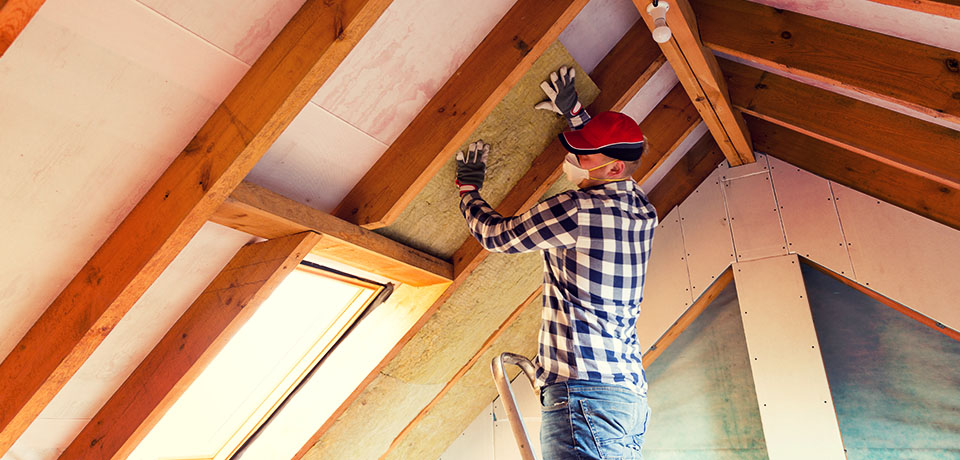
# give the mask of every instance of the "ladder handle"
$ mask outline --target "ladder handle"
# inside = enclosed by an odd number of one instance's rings
[[[506,352],[492,359],[491,368],[497,389],[505,408],[511,428],[518,445],[523,460],[537,460],[533,450],[526,430],[504,368],[505,363],[519,366],[533,388],[535,386],[536,372],[532,363],[526,357]]]

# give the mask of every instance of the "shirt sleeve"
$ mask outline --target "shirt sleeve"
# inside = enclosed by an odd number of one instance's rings
[[[550,198],[536,205],[521,215],[505,218],[491,208],[478,192],[468,192],[461,197],[460,209],[465,218],[471,233],[485,249],[495,252],[514,253],[535,251],[561,247],[568,248],[575,246],[579,231],[577,220],[577,200],[573,192],[565,192]]]

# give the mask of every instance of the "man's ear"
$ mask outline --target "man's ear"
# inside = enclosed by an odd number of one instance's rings
[[[624,171],[626,166],[624,161],[620,160],[616,160],[611,166],[609,170],[610,176],[615,177],[620,177]]]

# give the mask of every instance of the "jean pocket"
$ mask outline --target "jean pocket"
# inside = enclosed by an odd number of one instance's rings
[[[600,456],[604,460],[636,460],[641,459],[641,449],[643,441],[644,421],[640,413],[641,403],[626,403],[618,401],[588,400],[581,400],[580,402],[584,416]]]

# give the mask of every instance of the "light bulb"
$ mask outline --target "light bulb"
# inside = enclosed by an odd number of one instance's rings
[[[649,4],[646,10],[648,14],[652,17],[654,22],[653,37],[657,43],[665,43],[671,38],[672,33],[666,22],[666,13],[669,8],[669,5],[666,1],[660,0],[655,7],[653,3]]]

